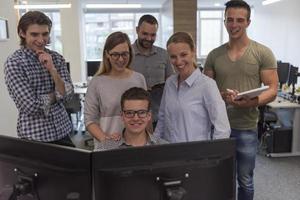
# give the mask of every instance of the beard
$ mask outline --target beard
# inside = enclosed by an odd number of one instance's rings
[[[143,39],[138,39],[138,42],[141,47],[145,49],[149,49],[152,48],[153,44],[155,41],[153,40],[149,40],[151,41]]]

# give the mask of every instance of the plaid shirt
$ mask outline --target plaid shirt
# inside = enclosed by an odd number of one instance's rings
[[[56,52],[46,49],[45,51],[51,55],[54,65],[65,84],[65,90],[66,92],[64,96],[60,95],[55,89],[55,84],[50,74],[44,66],[40,62],[36,54],[30,49],[22,47],[22,48],[14,52],[7,60],[4,66],[5,80],[9,93],[16,105],[19,112],[18,114],[17,133],[20,138],[45,142],[56,141],[68,135],[72,129],[72,125],[67,113],[63,105],[63,102],[71,98],[73,94],[73,88],[70,76],[68,72],[64,58]],[[55,92],[56,96],[56,102],[51,104],[49,94]]]

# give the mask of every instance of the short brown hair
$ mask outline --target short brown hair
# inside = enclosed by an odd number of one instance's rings
[[[150,24],[157,25],[158,27],[158,22],[156,18],[152,15],[151,15],[148,14],[144,15],[140,18],[138,23],[138,27],[140,27],[143,22],[146,22]]]
[[[242,0],[231,0],[226,3],[225,4],[225,14],[226,16],[226,11],[230,8],[241,8],[246,9],[248,13],[247,18],[248,22],[250,20],[251,14],[251,9],[249,5],[250,4],[246,4],[248,3]]]
[[[102,57],[103,60],[100,67],[96,73],[95,76],[109,73],[111,70],[111,66],[110,62],[107,57],[106,54],[115,47],[120,44],[125,43],[123,42],[127,43],[127,44],[129,48],[129,61],[126,67],[127,68],[131,68],[129,67],[132,61],[133,57],[133,51],[132,49],[130,40],[127,34],[119,31],[117,32],[111,33],[107,38],[104,47]]]
[[[124,92],[121,97],[121,110],[123,110],[125,101],[128,100],[144,100],[148,101],[148,108],[146,109],[150,110],[151,105],[150,94],[145,89],[137,87],[132,87]]]
[[[26,44],[25,38],[22,37],[20,33],[22,32],[25,33],[30,25],[36,24],[41,25],[47,25],[50,33],[52,26],[52,22],[49,17],[44,14],[43,12],[37,11],[29,11],[26,13],[20,18],[17,29],[19,37],[20,37],[20,44],[21,46],[25,46]]]

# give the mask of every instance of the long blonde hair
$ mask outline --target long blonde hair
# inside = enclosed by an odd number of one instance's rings
[[[175,33],[168,39],[166,47],[167,45],[167,47],[172,43],[184,43],[188,44],[190,48],[192,51],[196,52],[195,44],[193,39],[190,33],[184,32],[177,32]],[[196,59],[196,55],[195,58],[193,62],[194,67],[197,68]]]
[[[129,61],[126,67],[126,68],[130,68],[130,65],[132,61],[133,57],[133,49],[132,49],[130,40],[127,34],[122,32],[118,32],[120,31],[112,33],[107,37],[103,51],[103,55],[102,57],[103,59],[100,66],[98,70],[95,74],[95,76],[98,76],[104,74],[108,74],[111,70],[111,64],[107,56],[107,53],[111,50],[118,45],[123,43],[126,42],[129,48]]]

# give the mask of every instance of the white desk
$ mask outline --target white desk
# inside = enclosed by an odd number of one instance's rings
[[[293,131],[292,132],[292,145],[291,152],[285,153],[272,153],[268,154],[268,156],[275,157],[297,156],[300,156],[300,104],[294,103],[279,97],[276,97],[278,98],[274,101],[268,104],[267,104],[272,110],[281,109],[292,109],[294,110],[292,127]]]
[[[74,86],[74,93],[76,94],[85,95],[87,91],[87,87],[80,87]]]
[[[75,94],[79,94],[84,96],[86,94],[87,90],[87,83],[83,82],[75,82],[74,85],[74,92]]]

